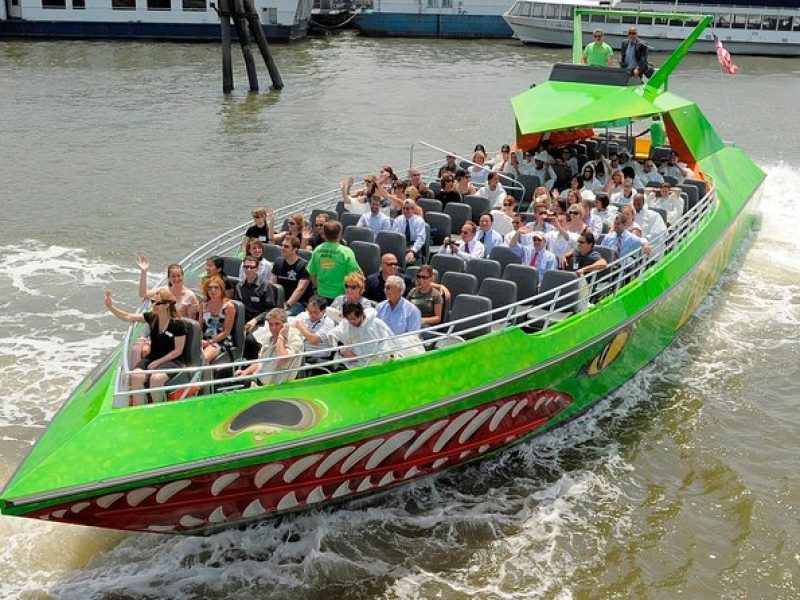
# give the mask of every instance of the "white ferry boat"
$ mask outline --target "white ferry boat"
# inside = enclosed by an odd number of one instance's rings
[[[105,38],[114,39],[209,40],[219,40],[220,28],[214,0],[0,0],[0,37],[74,38],[89,39]],[[304,38],[308,30],[312,0],[253,0],[266,36],[270,41],[290,41]]]
[[[355,16],[354,25],[362,34],[377,36],[394,36],[472,38],[512,38],[512,30],[503,18],[503,12],[513,4],[513,0],[373,0],[373,8],[364,10]]]
[[[714,0],[708,3],[672,0],[572,0],[517,0],[503,16],[517,38],[526,43],[569,47],[572,43],[574,7],[703,14],[713,15],[713,23],[692,48],[692,52],[715,52],[714,35],[718,37],[732,54],[800,56],[800,2],[796,0]],[[636,25],[639,35],[647,44],[651,51],[671,51],[691,32],[697,21],[634,16],[593,15],[584,17],[583,31],[590,34],[593,28],[603,29],[607,43],[617,50],[631,25]]]

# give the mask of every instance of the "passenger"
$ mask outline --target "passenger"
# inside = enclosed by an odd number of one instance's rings
[[[307,268],[309,263],[298,255],[300,242],[295,236],[286,236],[281,245],[281,256],[277,258],[273,266],[271,278],[271,283],[281,285],[284,290],[285,301],[283,307],[290,316],[296,316],[304,310],[306,302],[311,295],[310,277]]]
[[[623,187],[621,191],[613,194],[610,197],[612,202],[619,205],[631,205],[633,202],[633,198],[636,193],[634,186],[633,180],[629,179],[625,179],[623,182]]]
[[[633,207],[636,212],[635,221],[641,226],[644,237],[651,241],[660,239],[662,235],[666,233],[666,225],[661,215],[657,212],[647,207],[644,194],[636,194],[633,203]]]
[[[593,33],[593,41],[586,46],[582,54],[582,64],[590,66],[613,67],[613,49],[608,44],[604,42],[604,35],[602,29],[595,29]]]
[[[502,173],[515,179],[518,179],[522,173],[521,168],[523,153],[521,150],[515,150],[510,154],[508,163]]]
[[[511,241],[520,229],[526,225],[526,221],[524,216],[520,214],[516,214],[512,221],[512,231],[508,232],[504,237],[505,245],[511,247]],[[530,233],[534,229],[531,227],[519,232],[515,242],[519,245],[528,246],[532,245],[532,239]]]
[[[244,278],[236,284],[234,298],[244,304],[245,316],[245,330],[246,334],[243,352],[244,358],[250,360],[257,358],[260,350],[260,346],[253,334],[256,329],[264,324],[267,312],[275,307],[276,292],[271,283],[262,281],[258,275],[258,264],[255,258],[251,256],[243,261]]]
[[[484,247],[484,256],[489,256],[493,248],[497,246],[506,246],[505,241],[503,236],[493,229],[494,219],[491,213],[482,213],[479,219],[479,224],[478,239]]]
[[[628,218],[624,213],[620,213],[615,218],[613,225],[613,231],[607,234],[604,238],[601,245],[605,247],[610,248],[613,252],[614,260],[634,254],[641,248],[645,254],[650,254],[650,247],[628,230],[629,223]]]
[[[369,200],[370,211],[361,215],[356,226],[367,228],[371,230],[373,234],[373,238],[381,231],[391,231],[392,226],[392,222],[388,215],[382,212],[382,203],[379,195],[373,195]]]
[[[377,177],[373,174],[367,174],[363,179],[364,187],[354,191],[351,189],[355,182],[355,178],[351,176],[346,179],[343,176],[339,181],[339,186],[341,191],[343,202],[348,212],[362,214],[367,211],[371,197],[378,191]]]
[[[391,276],[398,275],[399,262],[396,256],[391,253],[385,253],[381,258],[381,265],[378,271],[367,276],[365,283],[365,289],[364,293],[365,297],[376,303],[380,302],[386,299],[384,287],[387,279]],[[407,276],[402,275],[408,289],[412,282]]]
[[[614,171],[611,176],[605,184],[603,192],[611,197],[615,194],[621,193],[623,190],[624,179],[623,175],[621,171]]]
[[[456,171],[455,178],[455,190],[459,192],[462,196],[473,195],[477,195],[478,189],[471,181],[471,175],[469,171],[465,169],[460,168]]]
[[[441,254],[450,254],[458,256],[464,261],[468,261],[474,258],[484,258],[484,246],[476,238],[477,227],[474,222],[468,220],[463,225],[461,231],[461,240],[457,243],[448,236],[444,240],[439,252]]]
[[[648,159],[644,163],[642,171],[642,177],[644,180],[646,185],[653,183],[657,183],[659,184],[664,182],[663,176],[657,171],[655,164],[652,160]]]
[[[427,234],[424,219],[416,213],[417,205],[412,199],[406,199],[402,205],[402,214],[396,217],[393,222],[392,230],[404,235],[406,239],[406,263],[411,264],[419,261],[423,258],[422,254],[427,238]]]
[[[539,186],[534,190],[532,195],[533,203],[536,207],[543,206],[549,210],[551,203],[552,199],[550,193],[547,187],[543,186]]]
[[[344,293],[344,278],[351,272],[362,272],[352,249],[340,244],[341,224],[337,221],[329,221],[324,224],[323,235],[326,241],[314,250],[307,269],[313,284],[319,294],[331,302],[338,296]]]
[[[453,174],[448,171],[443,174],[440,180],[441,189],[436,193],[435,198],[441,202],[443,208],[450,202],[462,202],[462,196],[460,192],[455,189],[455,179]]]
[[[555,230],[555,226],[553,223],[555,219],[555,214],[549,211],[543,206],[536,206],[536,218],[531,227],[531,231],[538,231],[544,233]]]
[[[514,229],[512,223],[514,217],[517,213],[517,203],[515,198],[511,195],[507,195],[502,204],[502,209],[494,209],[490,211],[492,219],[492,228],[503,237]],[[488,254],[490,250],[487,250],[484,254]]]
[[[500,177],[498,173],[494,172],[490,172],[487,176],[486,185],[478,191],[478,195],[488,199],[490,201],[492,208],[501,208],[503,201],[506,197],[507,193],[500,182]]]
[[[516,240],[513,236],[509,246],[522,260],[523,264],[532,266],[536,268],[541,272],[558,269],[558,262],[556,256],[546,248],[546,237],[544,233],[540,231],[530,231],[530,226],[527,225],[517,231]],[[532,245],[523,245],[519,243],[519,236],[523,233],[530,233],[532,240]]]
[[[577,159],[577,155],[575,151],[566,147],[562,149],[562,160],[568,168],[570,172],[571,176],[575,176],[580,172],[580,167]]]
[[[511,152],[509,144],[503,144],[498,154],[493,163],[492,170],[497,173],[502,173],[507,170],[511,163]]]
[[[330,338],[330,334],[336,324],[326,313],[327,303],[324,298],[318,295],[313,295],[309,300],[305,311],[299,314],[293,324],[304,340],[304,352],[308,353],[305,360],[306,364],[312,364],[330,359],[333,354],[333,344]]]
[[[287,382],[295,379],[303,359],[303,339],[297,329],[289,326],[287,312],[280,308],[273,308],[266,314],[267,330],[260,340],[261,348],[258,358],[265,361],[251,364],[243,369],[238,369],[235,373],[236,377],[259,374],[255,381],[260,385],[278,384]]]
[[[162,369],[177,369],[185,366],[181,358],[183,353],[187,334],[186,325],[181,319],[176,309],[177,299],[167,288],[157,288],[151,296],[152,310],[144,313],[129,313],[114,306],[110,289],[105,289],[105,304],[109,311],[118,318],[129,323],[140,322],[145,323],[149,326],[150,350],[148,356],[134,364],[129,381],[131,392],[131,405],[147,404],[147,394],[138,394],[139,389],[162,387],[173,374],[147,372]],[[149,393],[153,402],[162,402],[165,398],[163,393]]]
[[[648,62],[648,47],[638,36],[636,27],[632,26],[628,29],[628,38],[622,41],[620,51],[620,66],[624,68],[632,75],[636,77],[651,76],[653,71]]]
[[[486,149],[484,145],[480,143],[477,143],[473,149],[473,153],[478,151],[483,152],[484,155],[488,155]]]
[[[555,220],[550,221],[555,227],[554,231],[545,232],[545,239],[547,243],[547,248],[555,255],[557,263],[557,268],[564,269],[568,268],[568,258],[574,250],[580,234],[585,228],[581,221],[582,217],[582,208],[579,204],[571,207],[568,212],[577,212],[577,216],[574,219],[572,214],[557,214]]]
[[[594,193],[603,191],[604,185],[598,177],[596,177],[594,164],[587,163],[583,166],[581,183],[582,189],[588,189]]]
[[[571,179],[569,188],[563,190],[558,194],[558,198],[566,200],[568,196],[571,191],[575,191],[579,192],[583,188],[583,184],[584,180],[582,176],[576,176]],[[553,190],[554,194],[555,194],[557,190]]]
[[[618,211],[617,207],[610,204],[610,199],[605,193],[598,193],[596,196],[596,207],[595,209],[603,224],[603,228],[604,232],[610,230],[613,224],[613,221]]]
[[[385,286],[386,299],[378,304],[376,308],[378,317],[386,323],[395,335],[402,335],[418,331],[422,328],[421,311],[412,303],[403,297],[406,287],[404,280],[396,275],[392,275],[387,278]]]
[[[639,189],[643,188],[645,184],[640,177],[637,170],[630,166],[624,166],[621,170],[624,178],[632,180],[634,188]]]
[[[234,290],[233,284],[224,272],[224,261],[222,257],[218,256],[214,256],[206,259],[206,275],[201,281],[201,289],[203,281],[216,276],[222,280],[224,287],[225,296],[229,299],[233,298]]]
[[[200,286],[205,301],[202,307],[202,317],[201,324],[203,328],[202,350],[205,362],[209,363],[215,358],[224,352],[229,352],[233,347],[232,332],[235,321],[236,308],[224,294],[224,281],[217,275],[205,278]]]
[[[491,171],[489,168],[485,166],[486,156],[484,152],[480,151],[476,151],[473,155],[472,160],[473,164],[467,169],[471,177],[472,183],[476,186],[483,186],[487,181],[488,176]]]
[[[583,210],[583,224],[589,228],[595,236],[601,235],[603,231],[603,225],[601,217],[597,213],[595,209],[596,202],[596,198],[594,194],[588,191],[581,192],[581,206]]]
[[[251,257],[257,262],[257,277],[258,281],[264,284],[269,282],[273,267],[273,264],[264,257],[264,251],[262,242],[257,239],[251,239],[248,245],[246,256]],[[240,267],[238,276],[239,280],[243,280],[246,274],[244,268],[244,261]]]
[[[456,155],[453,153],[447,153],[445,157],[445,164],[439,168],[437,175],[440,180],[444,174],[444,173],[448,172],[454,175],[458,168],[456,161]]]
[[[343,319],[331,332],[331,336],[346,346],[361,344],[353,348],[344,348],[339,351],[340,357],[348,359],[353,359],[342,364],[343,368],[353,368],[387,360],[391,348],[389,341],[393,334],[390,328],[374,314],[365,314],[363,306],[359,303],[347,303],[342,307]]]
[[[441,290],[435,287],[434,274],[433,268],[429,265],[423,265],[418,270],[416,276],[416,286],[409,291],[407,296],[408,300],[418,308],[421,314],[421,319],[422,325],[427,327],[437,325],[442,322],[443,312],[444,295]]]
[[[411,168],[409,171],[409,175],[410,185],[414,187],[418,191],[420,195],[424,197],[428,197],[429,190],[427,184],[422,180],[422,176],[420,168]]]
[[[682,184],[687,176],[691,171],[683,167],[686,167],[679,162],[679,158],[676,152],[672,151],[668,159],[663,163],[659,169],[659,172],[664,176],[669,176],[674,178],[678,184]]]
[[[573,255],[573,260],[572,264],[573,272],[577,275],[582,276],[595,271],[599,271],[607,267],[607,262],[595,248],[595,236],[589,231],[580,236],[577,241],[577,250]]]
[[[273,237],[273,243],[280,245],[280,244],[287,235],[291,235],[301,239],[305,228],[305,221],[302,214],[296,214],[287,220],[284,231],[275,233]]]
[[[647,203],[648,207],[661,209],[666,211],[667,215],[667,225],[675,224],[683,215],[684,202],[682,197],[680,196],[681,188],[672,188],[667,182],[663,182],[658,188],[644,188],[647,195]]]
[[[313,225],[313,231],[309,228],[304,228],[303,235],[301,241],[301,247],[307,250],[313,251],[318,246],[324,242],[322,234],[324,225],[330,218],[328,214],[324,213],[320,213],[315,216],[315,221]]]
[[[184,271],[181,265],[174,263],[168,266],[167,275],[169,290],[176,298],[175,308],[180,316],[197,320],[199,315],[199,302],[194,292],[184,285]],[[147,274],[149,267],[149,259],[140,253],[137,257],[137,264],[140,270],[140,275],[138,292],[141,299],[152,298],[158,289],[147,290]]]
[[[374,309],[375,303],[363,295],[365,290],[365,276],[360,272],[351,272],[344,279],[345,293],[335,298],[328,308],[327,313],[334,321],[339,322],[342,317],[342,307],[348,303],[359,303],[366,309]]]
[[[249,240],[256,239],[265,244],[270,243],[273,238],[274,224],[274,209],[268,210],[262,207],[258,207],[252,210],[252,216],[254,223],[246,230],[242,246],[242,250],[245,255],[247,254]]]
[[[556,174],[551,165],[552,159],[548,152],[542,150],[534,156],[534,169],[532,174],[538,177],[542,185],[546,187],[548,191],[552,190],[555,185],[557,179]]]

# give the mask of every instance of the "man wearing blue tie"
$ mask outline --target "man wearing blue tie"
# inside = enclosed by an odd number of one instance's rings
[[[635,254],[641,247],[645,254],[650,254],[650,246],[640,238],[627,231],[629,223],[627,215],[623,213],[620,213],[615,216],[613,227],[614,231],[606,235],[600,245],[612,249],[615,261],[619,258]]]
[[[402,214],[395,218],[391,230],[403,234],[406,238],[407,251],[406,258],[406,263],[411,264],[417,261],[421,256],[422,250],[426,241],[426,229],[424,219],[415,213],[416,208],[416,204],[412,199],[407,199],[403,202],[402,209]]]
[[[484,256],[488,258],[494,246],[506,246],[503,236],[493,229],[493,216],[488,212],[481,215],[479,219],[479,227],[477,239],[484,245]]]

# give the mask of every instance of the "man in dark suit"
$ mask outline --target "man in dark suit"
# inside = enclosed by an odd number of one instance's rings
[[[621,54],[620,63],[628,72],[637,77],[645,76],[649,77],[653,74],[653,70],[648,61],[648,48],[644,42],[638,38],[637,29],[631,26],[628,31],[628,38],[621,43]]]

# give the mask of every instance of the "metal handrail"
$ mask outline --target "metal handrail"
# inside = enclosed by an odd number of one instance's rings
[[[449,341],[462,342],[465,335],[484,330],[492,331],[497,326],[529,327],[535,324],[542,330],[546,330],[552,322],[560,321],[565,314],[582,312],[590,307],[589,298],[613,295],[626,285],[640,277],[665,254],[672,251],[696,229],[696,225],[705,217],[715,200],[715,188],[711,187],[704,197],[658,238],[648,241],[653,250],[649,256],[640,251],[617,259],[600,272],[594,272],[582,278],[577,289],[565,291],[576,282],[571,281],[552,289],[482,313],[491,317],[488,323],[480,323],[454,332],[457,326],[475,320],[475,315],[406,334],[331,348],[332,354],[344,349],[357,349],[368,344],[385,344],[390,341],[415,335],[421,338],[401,348],[388,348],[372,355],[353,358],[334,358],[309,365],[304,363],[305,357],[318,357],[319,350],[293,355],[291,361],[300,361],[298,366],[269,372],[269,376],[279,377],[311,368],[333,368],[368,359],[368,364],[378,359],[382,361],[409,348]],[[265,359],[242,360],[231,363],[172,369],[153,370],[152,373],[201,373],[227,367],[237,368],[255,364],[267,364],[287,359],[285,356]],[[245,377],[231,377],[149,388],[148,391],[171,391],[191,387],[219,386],[220,384],[249,382],[266,375],[258,373]],[[124,382],[127,369],[118,368],[115,380],[114,396],[129,395],[129,391]],[[300,202],[284,207],[283,212],[291,211],[301,205],[308,209],[310,203]],[[224,240],[219,236],[201,248],[219,247]],[[311,206],[316,209],[331,192],[315,196],[320,202],[312,202]],[[200,254],[197,250],[184,259],[188,263],[193,263]],[[244,228],[247,224],[229,230],[228,235],[234,235]],[[125,340],[130,340],[131,326]],[[549,296],[547,303],[540,303]]]

